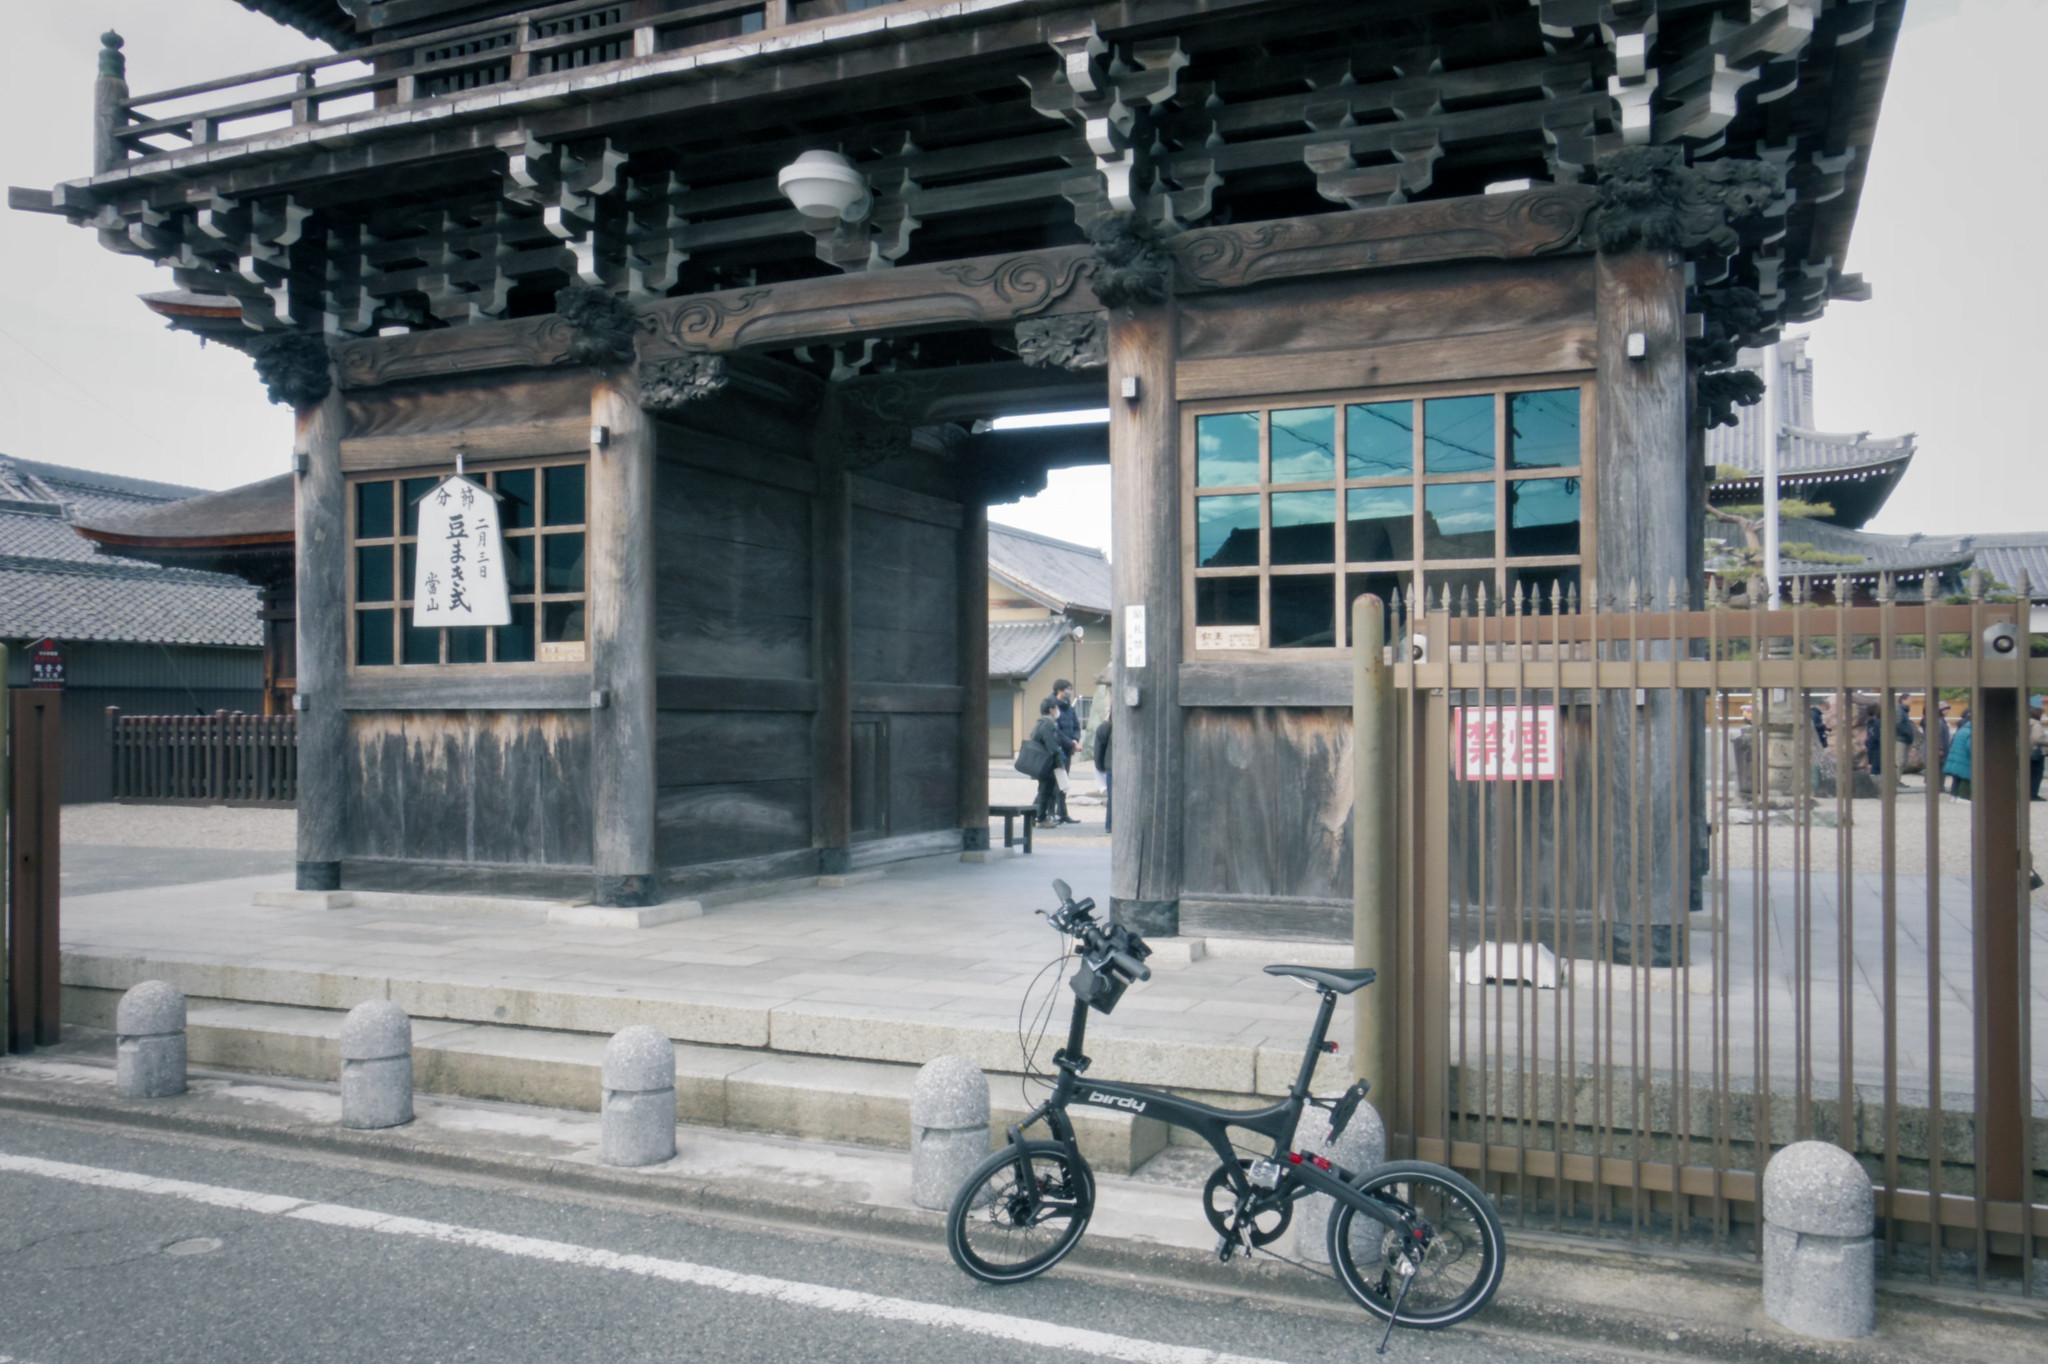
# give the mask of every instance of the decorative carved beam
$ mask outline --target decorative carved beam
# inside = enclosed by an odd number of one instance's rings
[[[1102,267],[1093,247],[1079,246],[736,289],[662,301],[639,309],[638,354],[643,365],[661,359],[966,326],[1009,327],[1026,320],[1096,314],[1102,306],[1091,287]],[[1379,209],[1188,231],[1163,243],[1177,289],[1182,293],[1231,288],[1270,280],[1461,259],[1514,259],[1589,249],[1582,236],[1597,195],[1590,186],[1552,186],[1510,194],[1427,201]],[[358,388],[433,374],[566,363],[571,332],[560,316],[548,316],[343,342],[336,350],[343,385]]]

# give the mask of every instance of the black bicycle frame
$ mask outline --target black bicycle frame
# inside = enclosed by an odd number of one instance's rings
[[[1218,1108],[1143,1085],[1083,1078],[1089,1062],[1083,1051],[1089,1006],[1076,998],[1066,1047],[1054,1056],[1059,1075],[1052,1095],[1019,1126],[1025,1128],[1042,1119],[1077,1162],[1081,1159],[1067,1107],[1076,1100],[1091,1106],[1154,1118],[1199,1134],[1219,1155],[1234,1193],[1242,1200],[1257,1198],[1226,1130],[1235,1127],[1273,1138],[1272,1160],[1281,1168],[1280,1180],[1267,1198],[1276,1203],[1289,1203],[1310,1192],[1325,1193],[1399,1232],[1409,1226],[1403,1211],[1352,1187],[1347,1180],[1355,1173],[1315,1157],[1292,1157],[1293,1143],[1336,1002],[1334,994],[1321,991],[1321,1004],[1298,1075],[1285,1100],[1264,1108],[1241,1111]]]

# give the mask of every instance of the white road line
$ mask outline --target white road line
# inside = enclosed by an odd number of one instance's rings
[[[481,1249],[522,1258],[635,1275],[820,1310],[945,1329],[1038,1347],[1060,1349],[1136,1364],[1278,1364],[1273,1361],[1115,1335],[1027,1319],[730,1271],[684,1261],[661,1259],[244,1190],[0,1153],[0,1170],[88,1186],[170,1197],[251,1213]]]

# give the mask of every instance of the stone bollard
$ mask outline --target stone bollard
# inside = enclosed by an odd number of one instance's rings
[[[183,1094],[187,1088],[186,999],[180,989],[160,980],[141,982],[124,993],[117,1006],[116,1030],[117,1034],[116,1088],[120,1098],[158,1098]]]
[[[963,1057],[943,1056],[924,1065],[915,1078],[911,1103],[912,1199],[921,1209],[946,1210],[968,1175],[988,1156],[990,1149],[990,1091],[982,1068]]]
[[[1384,1124],[1370,1102],[1360,1102],[1342,1136],[1334,1144],[1328,1141],[1328,1115],[1321,1110],[1309,1110],[1298,1133],[1297,1150],[1321,1155],[1357,1175],[1386,1162],[1387,1144]],[[1297,1201],[1293,1206],[1294,1250],[1298,1257],[1313,1264],[1327,1264],[1327,1226],[1335,1204],[1328,1195],[1312,1194]]]
[[[649,1025],[632,1025],[616,1033],[607,1044],[602,1069],[601,1160],[610,1166],[635,1167],[661,1163],[676,1156],[677,1111],[674,1044],[665,1033]]]
[[[1764,1309],[1769,1318],[1792,1332],[1824,1339],[1855,1339],[1875,1331],[1875,1198],[1870,1178],[1855,1158],[1834,1144],[1804,1140],[1781,1149],[1767,1163],[1762,1188]]]
[[[406,1124],[413,1120],[413,1070],[411,1021],[403,1008],[388,1000],[373,1000],[354,1007],[345,1018],[340,1034],[342,1126],[357,1129],[380,1129]]]

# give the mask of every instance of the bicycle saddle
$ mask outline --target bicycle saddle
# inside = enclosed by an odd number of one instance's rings
[[[1267,974],[1295,977],[1340,994],[1347,994],[1374,982],[1377,973],[1371,968],[1338,969],[1291,965],[1268,965],[1264,969]]]

